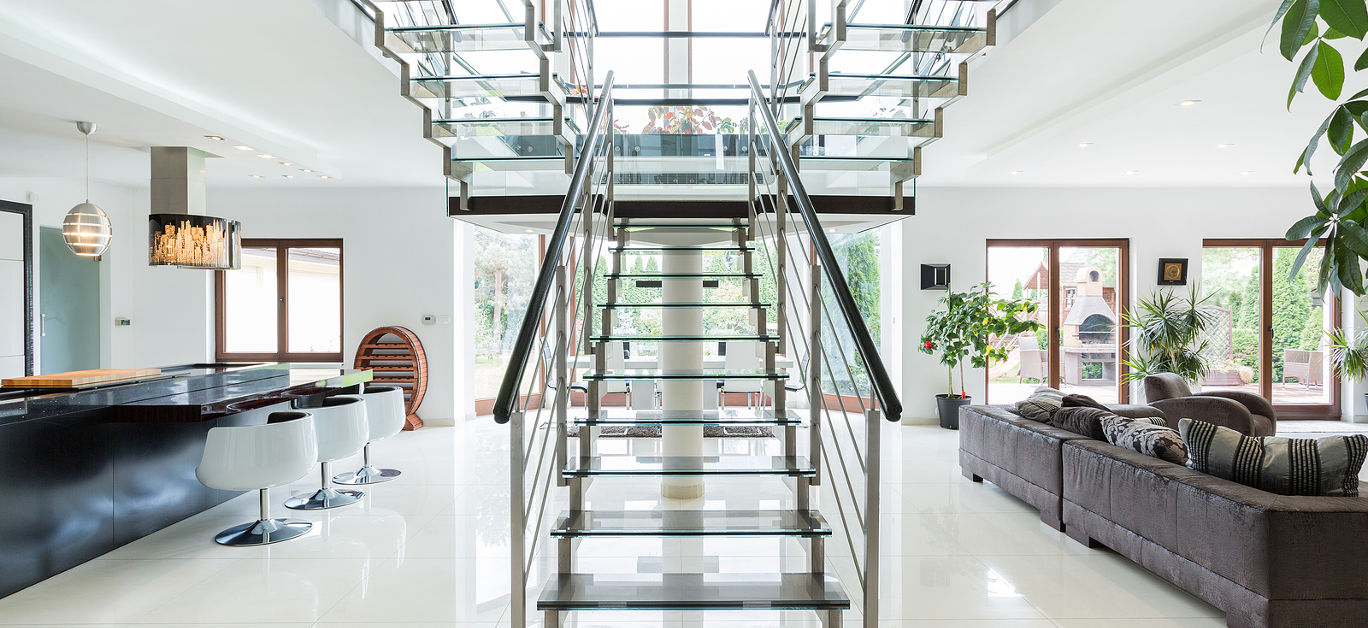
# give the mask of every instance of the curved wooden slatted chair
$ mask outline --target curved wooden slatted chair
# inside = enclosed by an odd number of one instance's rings
[[[405,430],[413,430],[422,426],[423,422],[416,413],[426,391],[428,377],[426,356],[422,345],[416,334],[404,327],[390,326],[377,328],[367,333],[359,344],[354,364],[355,369],[368,369],[374,372],[374,382],[400,386],[404,391],[406,417]]]

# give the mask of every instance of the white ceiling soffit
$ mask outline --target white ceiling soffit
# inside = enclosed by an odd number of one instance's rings
[[[13,137],[48,134],[52,141],[80,142],[71,120],[94,120],[101,126],[92,143],[124,146],[187,145],[224,158],[211,160],[207,168],[210,185],[250,186],[255,185],[443,185],[440,149],[422,139],[422,112],[400,96],[397,76],[319,10],[333,1],[355,11],[346,0],[235,0],[231,2],[187,2],[183,0],[82,0],[59,2],[0,0],[0,76],[8,88],[0,91],[0,132]],[[133,186],[146,184],[146,164],[135,177],[127,165],[95,162],[93,175]],[[55,159],[29,163],[23,173],[79,177],[82,165]],[[42,145],[17,147],[44,153]],[[205,135],[224,136],[227,141],[206,140]],[[236,145],[251,146],[251,151],[235,150]]]
[[[1306,175],[1293,175],[1291,166],[1331,105],[1310,84],[1288,112],[1284,103],[1295,67],[1277,52],[1276,32],[1262,52],[1259,47],[1279,0],[1149,0],[1063,0],[1022,33],[970,69],[969,96],[946,109],[945,138],[925,149],[923,185],[1115,185],[1140,186],[1307,185]],[[1347,59],[1356,58],[1362,44],[1338,41]],[[1184,100],[1201,101],[1183,107]]]

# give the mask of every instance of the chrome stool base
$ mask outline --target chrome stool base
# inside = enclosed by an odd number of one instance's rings
[[[285,507],[296,510],[319,510],[339,507],[357,502],[365,494],[360,491],[344,490],[340,491],[332,488],[323,488],[306,497],[302,496],[293,497],[285,501]]]
[[[394,469],[383,469],[368,465],[356,471],[333,476],[332,481],[337,484],[346,485],[367,485],[391,481],[401,475],[401,471]]]
[[[219,533],[214,539],[218,544],[229,546],[254,546],[271,544],[300,536],[311,530],[312,523],[305,521],[276,518],[274,519],[264,519],[230,528]]]

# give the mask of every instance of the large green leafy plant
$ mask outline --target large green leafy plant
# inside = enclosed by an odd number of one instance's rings
[[[1149,297],[1137,300],[1136,306],[1123,314],[1123,324],[1133,330],[1128,358],[1125,363],[1129,370],[1123,379],[1128,382],[1140,380],[1149,375],[1161,373],[1174,373],[1193,383],[1206,373],[1209,367],[1206,351],[1207,345],[1206,334],[1219,320],[1219,307],[1212,301],[1214,295],[1199,296],[1198,287],[1192,286],[1187,297],[1177,296],[1171,291],[1160,291]]]
[[[1327,333],[1331,353],[1330,357],[1333,366],[1341,377],[1347,379],[1361,379],[1368,378],[1368,317],[1360,312],[1360,317],[1366,326],[1351,334],[1340,327]]]
[[[1004,346],[994,346],[990,341],[992,336],[1002,337],[1038,330],[1043,326],[1032,317],[1038,308],[1036,302],[1017,298],[992,298],[990,283],[984,282],[963,293],[950,292],[939,301],[941,307],[926,318],[926,330],[921,339],[920,351],[927,354],[939,354],[940,363],[947,367],[947,398],[963,398],[968,396],[964,389],[963,365],[967,358],[973,368],[985,368],[1008,357],[1010,351]],[[960,371],[960,395],[955,394],[954,371],[957,366]]]
[[[1268,33],[1280,27],[1279,50],[1290,62],[1301,56],[1287,100],[1288,107],[1310,80],[1324,98],[1338,102],[1313,135],[1293,167],[1296,173],[1303,168],[1312,176],[1311,162],[1322,146],[1327,145],[1338,155],[1332,187],[1323,193],[1313,182],[1310,187],[1315,213],[1296,222],[1285,234],[1289,240],[1308,239],[1291,268],[1293,276],[1299,272],[1309,253],[1319,243],[1323,243],[1325,252],[1318,269],[1319,287],[1345,288],[1361,296],[1366,291],[1360,260],[1368,257],[1368,175],[1363,169],[1368,162],[1368,138],[1356,140],[1356,135],[1368,132],[1368,90],[1360,91],[1339,104],[1346,76],[1345,60],[1334,42],[1349,39],[1362,41],[1368,33],[1368,3],[1364,0],[1282,0]],[[1354,61],[1353,72],[1368,70],[1368,50]]]

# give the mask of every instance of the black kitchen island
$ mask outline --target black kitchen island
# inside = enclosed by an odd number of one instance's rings
[[[276,398],[285,399],[332,395],[372,379],[371,371],[293,368],[285,364],[215,365],[165,367],[161,376],[137,381],[61,390],[25,390],[0,392],[0,598],[239,495],[201,486],[195,475],[209,428],[236,424],[233,406]]]

